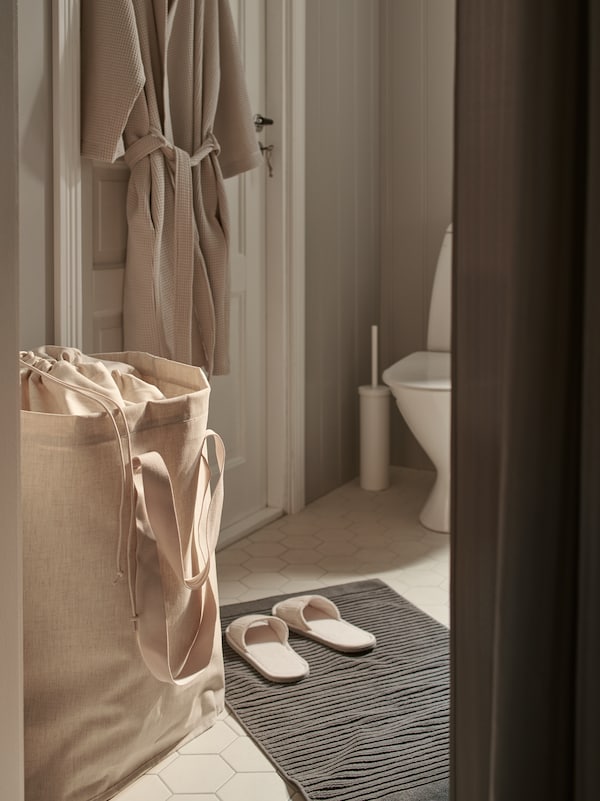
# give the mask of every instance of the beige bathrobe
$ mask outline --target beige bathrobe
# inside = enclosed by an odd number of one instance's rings
[[[146,351],[181,362],[203,366],[209,374],[228,373],[229,304],[228,219],[223,179],[257,166],[261,159],[251,114],[229,0],[82,0],[82,155],[111,162],[122,156],[131,169],[127,202],[128,236],[124,292],[124,349]]]

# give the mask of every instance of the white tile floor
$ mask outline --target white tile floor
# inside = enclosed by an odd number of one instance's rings
[[[431,473],[393,467],[391,488],[382,492],[365,492],[355,480],[312,504],[299,514],[283,518],[218,552],[217,561],[221,604],[229,603],[375,577],[381,578],[399,593],[446,626],[449,621],[449,536],[426,531],[418,522],[418,513],[433,479]],[[301,801],[301,797],[281,779],[259,748],[247,737],[234,719],[225,711],[215,726],[183,747],[115,797],[114,801],[291,801]]]

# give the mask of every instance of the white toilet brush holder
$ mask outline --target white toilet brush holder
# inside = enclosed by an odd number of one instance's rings
[[[358,390],[360,402],[360,485],[362,489],[374,491],[383,490],[389,487],[390,423],[390,389],[386,386],[360,386]]]

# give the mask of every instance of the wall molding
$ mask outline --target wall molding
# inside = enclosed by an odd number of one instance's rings
[[[343,0],[324,0],[308,4],[306,20],[307,57],[306,68],[306,360],[306,497],[309,503],[351,480],[359,474],[360,455],[358,387],[371,380],[371,325],[379,323],[380,229],[380,99],[379,2],[347,2]]]
[[[267,182],[267,278],[268,296],[267,387],[269,431],[267,445],[268,483],[267,506],[281,508],[288,513],[296,513],[305,506],[305,141],[306,0],[267,0],[267,113],[275,119],[275,124],[269,131],[269,143],[274,145],[273,156],[274,175]]]
[[[306,340],[305,301],[305,97],[306,71],[306,0],[287,0],[288,12],[291,16],[291,23],[287,28],[287,48],[289,63],[289,74],[287,92],[289,107],[286,125],[288,140],[288,155],[287,164],[290,187],[287,193],[287,229],[289,233],[287,252],[288,295],[290,310],[288,314],[288,384],[290,396],[288,415],[290,438],[290,486],[289,511],[295,513],[305,506],[305,347]]]
[[[82,253],[81,159],[80,154],[80,0],[53,0],[52,9],[53,93],[54,243],[54,337],[57,344],[83,348]]]

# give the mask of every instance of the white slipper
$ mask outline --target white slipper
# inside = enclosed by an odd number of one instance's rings
[[[240,617],[228,625],[225,632],[226,641],[235,651],[262,675],[273,682],[294,682],[309,674],[309,664],[291,648],[288,642],[289,631],[285,622],[279,618],[266,615],[253,614]]]
[[[376,644],[376,639],[374,635],[342,619],[341,615],[336,605],[326,597],[318,595],[304,595],[286,599],[277,603],[272,610],[273,615],[285,621],[290,630],[319,642],[336,650],[344,652],[356,652],[372,649]]]

